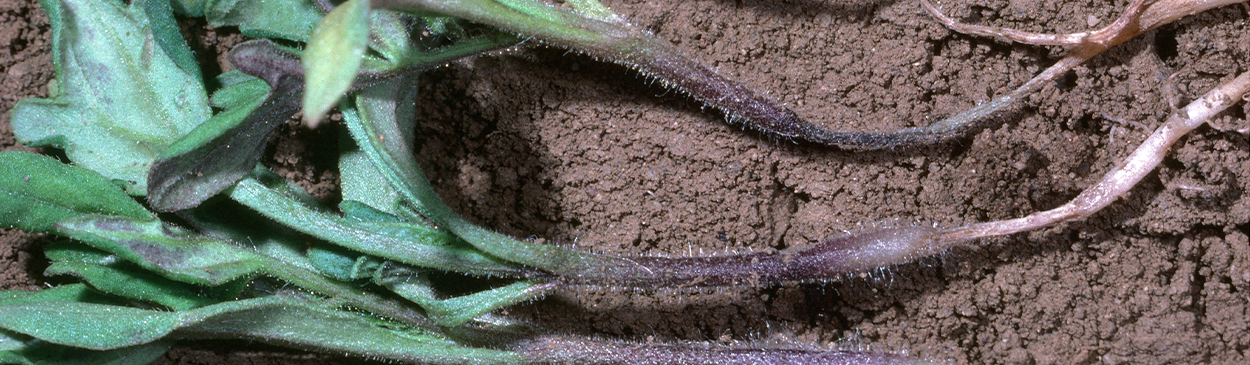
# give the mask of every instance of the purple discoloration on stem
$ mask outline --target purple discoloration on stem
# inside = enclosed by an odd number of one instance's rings
[[[669,344],[643,344],[564,337],[549,336],[515,343],[513,350],[520,352],[533,364],[594,364],[598,365],[621,364],[793,364],[801,365],[808,364],[834,365],[839,364],[872,365],[877,364],[926,364],[927,362],[899,355],[841,351],[784,348],[748,348],[690,344],[679,345]]]
[[[906,130],[890,133],[835,132],[824,129],[805,121],[791,110],[739,83],[724,77],[684,55],[667,43],[657,39],[650,33],[617,19],[607,20],[583,16],[565,9],[555,8],[544,9],[546,18],[527,16],[499,4],[474,2],[448,2],[428,0],[373,0],[371,6],[381,8],[435,12],[489,25],[547,44],[576,51],[600,59],[628,66],[725,113],[730,122],[778,138],[854,150],[881,149],[917,143],[931,143],[953,135],[958,131]]]
[[[584,268],[580,271],[560,274],[561,278],[571,284],[602,285],[633,287],[702,287],[744,285],[769,285],[778,283],[811,281],[836,278],[842,275],[908,262],[916,258],[936,254],[948,244],[934,241],[931,236],[939,230],[929,227],[906,227],[881,229],[860,234],[831,238],[810,247],[736,255],[696,257],[619,257],[602,266]]]
[[[853,150],[879,149],[910,144],[933,143],[954,133],[942,134],[919,131],[903,131],[892,133],[840,132],[827,130],[807,122],[791,110],[739,83],[721,76],[709,68],[703,66],[642,31],[631,28],[629,37],[604,46],[607,48],[625,48],[624,52],[618,52],[615,57],[602,55],[619,63],[627,65],[646,75],[658,78],[668,86],[682,91],[694,98],[725,113],[731,124],[740,124],[746,128],[779,138]]]

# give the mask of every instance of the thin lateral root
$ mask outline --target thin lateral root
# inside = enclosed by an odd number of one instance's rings
[[[928,0],[919,0],[923,7],[938,22],[951,29],[964,34],[997,37],[1024,44],[1054,46],[1083,46],[1096,45],[1104,49],[1108,48],[1125,39],[1124,35],[1128,34],[1135,35],[1141,32],[1137,22],[1146,8],[1146,0],[1134,0],[1122,15],[1113,23],[1099,30],[1067,34],[1049,34],[1028,32],[1005,28],[965,24],[957,21],[945,15]]]
[[[1250,87],[1250,72],[1247,72],[1207,93],[1171,115],[1167,121],[1150,136],[1122,163],[1112,170],[1098,183],[1084,191],[1067,204],[1051,210],[1035,213],[1022,218],[974,224],[939,232],[932,238],[936,241],[953,243],[958,241],[1011,234],[1041,228],[1066,221],[1085,218],[1101,210],[1125,194],[1160,163],[1170,147],[1184,135],[1205,123],[1214,116],[1243,99]]]

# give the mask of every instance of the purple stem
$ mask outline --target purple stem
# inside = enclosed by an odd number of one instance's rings
[[[905,227],[882,229],[858,234],[831,238],[813,246],[779,251],[720,256],[688,257],[612,257],[594,266],[586,266],[556,274],[566,283],[576,285],[613,286],[646,288],[667,287],[703,287],[749,285],[769,285],[787,282],[804,282],[837,278],[846,274],[861,272],[903,263],[940,252],[956,241],[934,239],[940,230],[929,227]]]
[[[514,344],[513,350],[522,353],[531,363],[546,364],[593,364],[597,365],[624,364],[632,365],[641,364],[789,364],[799,365],[812,364],[832,365],[841,364],[851,365],[898,364],[928,364],[928,362],[900,355],[828,350],[817,350],[786,348],[749,348],[696,344],[633,343],[551,336],[546,336],[537,339],[518,342]]]
[[[371,6],[379,8],[439,13],[488,25],[547,44],[580,52],[592,57],[624,65],[661,82],[725,113],[730,122],[779,138],[853,150],[883,149],[902,145],[935,142],[953,135],[958,131],[906,130],[888,133],[839,132],[826,130],[805,121],[791,110],[743,85],[727,78],[683,55],[679,51],[645,31],[618,19],[603,20],[584,16],[563,8],[556,8],[537,0],[511,0],[543,15],[532,16],[489,0],[442,1],[432,0],[373,0]]]

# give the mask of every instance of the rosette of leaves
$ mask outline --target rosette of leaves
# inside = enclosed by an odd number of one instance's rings
[[[369,2],[245,1],[43,0],[52,26],[56,83],[49,98],[23,100],[11,112],[15,134],[24,145],[62,148],[72,164],[25,152],[0,152],[0,226],[56,235],[65,239],[45,247],[49,275],[75,276],[82,282],[38,291],[0,291],[0,363],[147,363],[159,357],[178,339],[243,339],[299,349],[414,363],[915,363],[906,357],[803,347],[636,343],[555,335],[491,312],[499,308],[534,299],[565,285],[653,287],[738,285],[822,279],[908,260],[926,252],[897,245],[925,233],[922,228],[831,240],[818,246],[779,252],[707,257],[620,257],[592,254],[516,240],[464,220],[443,204],[417,166],[411,148],[416,74],[425,69],[514,44],[525,30],[458,32],[466,19],[493,25],[529,22],[534,27],[568,31],[572,21],[595,21],[627,27],[606,8],[593,1],[570,2],[571,10],[528,1],[468,2],[478,13],[458,13],[440,3],[374,9]],[[337,106],[349,132],[340,152],[342,204],[330,208],[257,163],[269,134],[303,106],[308,120],[316,120],[329,106]],[[206,17],[211,25],[238,27],[245,35],[262,39],[238,45],[229,56],[237,70],[206,81],[174,22],[173,14]],[[492,288],[460,296],[447,295],[432,272],[494,279]],[[442,41],[434,42],[410,33],[412,29],[435,32]],[[279,45],[306,44],[303,49]]]

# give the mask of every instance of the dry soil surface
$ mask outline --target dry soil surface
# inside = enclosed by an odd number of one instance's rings
[[[810,245],[827,236],[882,225],[934,224],[947,226],[1016,217],[1061,205],[1103,176],[1181,104],[1250,68],[1250,7],[1240,4],[1188,17],[1102,54],[975,131],[943,144],[859,154],[799,145],[756,135],[724,123],[723,116],[626,69],[556,49],[534,48],[481,57],[428,72],[422,79],[419,159],[444,198],[469,219],[517,237],[613,254],[662,255],[756,251]],[[1178,142],[1162,165],[1121,200],[1089,219],[1035,232],[973,242],[936,257],[828,282],[709,290],[570,289],[506,312],[560,332],[642,341],[785,342],[897,352],[955,364],[1246,363],[1250,337],[1250,148],[1245,103]],[[669,1],[608,0],[607,5],[704,64],[780,100],[811,121],[831,129],[883,131],[924,125],[1004,94],[1062,57],[1063,48],[1026,46],[952,33],[930,19],[915,1],[719,0]],[[6,114],[17,99],[44,95],[51,75],[47,21],[33,1],[0,0],[0,148],[15,149]],[[1076,32],[1105,26],[1117,17],[1128,1],[1005,0],[945,0],[940,5],[957,20],[1043,32]],[[337,199],[332,154],[307,147],[334,143],[334,129],[310,132],[288,127],[270,149],[269,164],[331,202]],[[229,342],[208,342],[176,348],[161,364],[355,362]],[[59,279],[42,277],[42,237],[5,230],[0,238],[0,289],[33,289]],[[216,54],[240,38],[232,29],[188,30],[209,71],[220,71]]]

